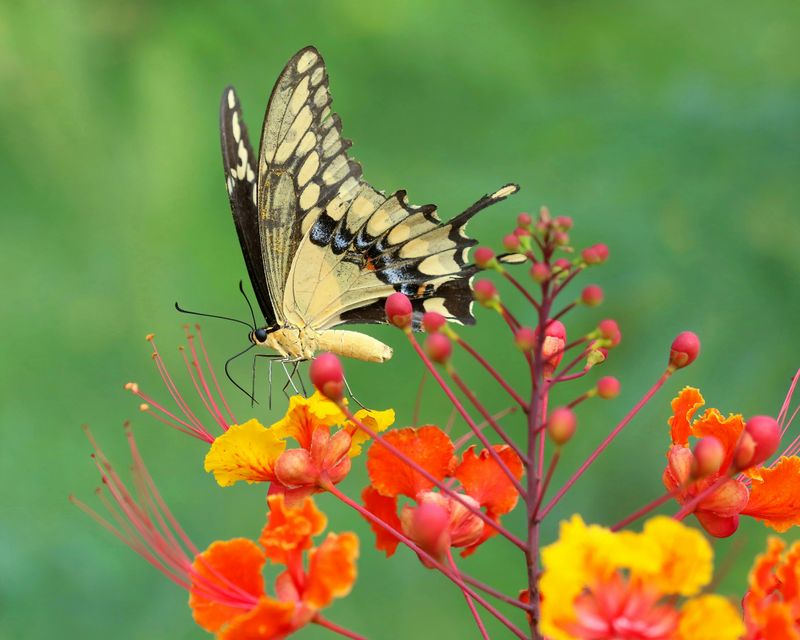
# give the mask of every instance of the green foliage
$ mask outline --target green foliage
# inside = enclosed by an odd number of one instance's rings
[[[471,234],[496,246],[518,211],[548,204],[555,213],[575,216],[577,242],[610,244],[612,262],[590,275],[607,290],[602,315],[618,318],[625,338],[603,373],[620,376],[624,392],[616,401],[581,407],[581,435],[568,450],[556,486],[654,380],[666,362],[668,345],[678,330],[693,329],[704,339],[701,359],[676,377],[575,490],[556,516],[582,511],[586,520],[609,524],[660,492],[669,398],[685,383],[700,386],[710,405],[747,414],[775,412],[800,358],[797,339],[800,221],[800,59],[796,54],[800,7],[794,0],[769,3],[731,2],[470,1],[201,3],[64,1],[4,3],[0,10],[0,253],[5,281],[0,376],[3,439],[0,460],[3,494],[0,540],[0,636],[12,638],[199,638],[181,592],[66,502],[69,491],[90,500],[96,478],[79,425],[88,421],[121,469],[127,464],[121,422],[133,418],[146,460],[174,511],[200,546],[215,538],[256,534],[263,521],[263,486],[221,490],[201,471],[204,446],[145,419],[121,384],[132,378],[163,396],[142,337],[152,330],[177,369],[181,322],[171,303],[245,316],[236,282],[246,275],[226,200],[218,143],[217,106],[223,85],[237,84],[251,131],[258,131],[268,94],[285,60],[304,44],[315,44],[327,59],[336,109],[372,184],[388,190],[406,188],[415,203],[437,201],[445,218],[510,179],[522,184],[521,194],[474,220]],[[362,537],[361,577],[352,596],[336,604],[329,617],[371,637],[461,638],[473,628],[460,596],[403,551],[389,563],[376,553],[366,524],[327,497],[320,500],[335,530],[356,530]],[[361,399],[375,407],[396,406],[400,425],[408,423],[421,367],[403,347],[390,365],[349,364],[348,374]],[[466,563],[476,574],[513,593],[523,584],[520,555],[495,539]],[[748,522],[722,591],[740,596],[748,565],[766,534],[762,526]],[[203,324],[217,364],[247,343],[241,328],[211,321]],[[496,325],[485,313],[468,337],[486,350],[497,350]],[[425,421],[444,424],[449,408],[429,385],[423,405]],[[600,316],[582,309],[566,322],[573,333],[589,329]],[[506,399],[475,372],[486,405],[500,410]],[[271,414],[263,404],[255,409],[267,424],[283,407],[278,401]],[[374,334],[400,347],[400,337],[387,328]],[[251,412],[243,398],[230,392],[240,416]],[[346,481],[351,495],[361,490],[363,475]],[[323,629],[299,632],[301,638],[329,637]],[[716,546],[722,559],[731,544]]]

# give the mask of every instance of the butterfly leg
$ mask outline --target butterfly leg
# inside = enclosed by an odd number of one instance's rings
[[[280,361],[285,373],[287,377],[287,381],[282,390],[284,394],[288,397],[287,389],[290,385],[296,394],[301,394],[294,382],[293,377],[297,369],[298,364],[299,360],[286,360],[282,359]],[[286,366],[287,362],[291,362],[293,366],[291,374]]]
[[[346,378],[343,375],[343,380],[348,393],[354,402],[359,405],[363,409],[367,409],[358,399],[354,394]]]

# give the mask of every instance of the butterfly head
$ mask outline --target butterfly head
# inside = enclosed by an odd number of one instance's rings
[[[266,342],[270,333],[274,331],[277,327],[262,327],[252,330],[249,334],[249,339],[252,344],[257,345],[264,345]]]

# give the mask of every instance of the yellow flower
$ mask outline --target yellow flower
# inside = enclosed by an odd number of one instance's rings
[[[694,598],[686,602],[682,608],[678,632],[678,639],[683,640],[736,640],[742,637],[745,631],[745,627],[737,610],[728,600],[718,595],[711,594]]]
[[[279,438],[275,430],[266,428],[254,418],[240,425],[233,425],[222,435],[215,439],[205,458],[204,468],[208,472],[213,472],[217,483],[223,487],[233,485],[236,481],[244,480],[250,483],[275,480],[274,469],[275,463],[286,447],[285,441]]]

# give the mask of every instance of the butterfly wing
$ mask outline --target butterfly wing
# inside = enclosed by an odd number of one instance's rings
[[[247,269],[260,308],[264,316],[267,327],[276,324],[276,316],[267,282],[259,235],[259,220],[257,204],[256,177],[254,165],[255,159],[249,140],[239,100],[233,87],[227,87],[223,93],[220,108],[220,125],[222,154],[227,189],[234,220]]]

